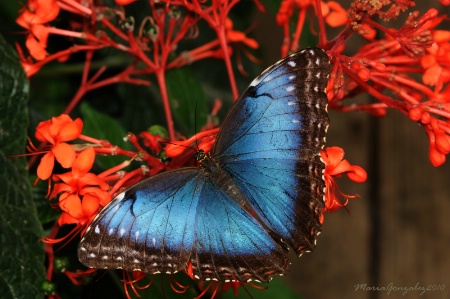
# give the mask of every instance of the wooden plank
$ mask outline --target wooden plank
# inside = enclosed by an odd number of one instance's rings
[[[368,267],[369,261],[368,234],[369,226],[367,214],[367,185],[361,184],[354,184],[345,179],[339,179],[339,185],[343,191],[352,194],[360,194],[361,198],[352,200],[348,207],[349,213],[343,209],[336,212],[326,214],[322,232],[318,239],[316,248],[313,252],[304,255],[293,263],[291,271],[286,278],[296,291],[305,298],[355,298],[354,284],[368,282]],[[346,152],[346,157],[354,164],[358,164],[364,167],[367,160],[368,123],[369,117],[362,113],[350,113],[344,114],[330,111],[331,126],[328,133],[327,146],[341,146]],[[362,299],[369,298],[368,293],[357,293],[357,297]]]
[[[447,287],[441,291],[426,292],[422,297],[417,291],[405,294],[404,298],[450,298],[450,261],[448,251],[450,247],[450,162],[439,168],[433,167],[428,160],[428,140],[423,130],[415,123],[406,120],[404,116],[397,113],[382,121],[381,154],[383,158],[380,186],[381,194],[381,217],[383,224],[381,228],[381,240],[382,256],[380,266],[381,275],[380,280],[381,285],[391,284],[401,287],[413,287],[418,283],[421,287],[443,284]],[[386,298],[387,294],[379,298]]]

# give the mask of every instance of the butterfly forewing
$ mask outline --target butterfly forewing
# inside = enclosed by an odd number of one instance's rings
[[[275,232],[299,254],[313,248],[316,236],[320,230],[319,218],[324,204],[324,184],[323,175],[324,165],[320,158],[319,154],[325,142],[325,134],[328,126],[327,101],[325,90],[330,70],[330,63],[327,55],[322,49],[313,48],[292,54],[269,68],[253,81],[229,112],[216,141],[213,154],[246,197],[255,210],[271,229]]]

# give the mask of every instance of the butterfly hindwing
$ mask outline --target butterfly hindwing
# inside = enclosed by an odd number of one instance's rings
[[[212,154],[241,190],[256,211],[269,227],[282,237],[298,254],[313,248],[316,236],[320,230],[319,217],[324,204],[323,197],[324,182],[323,177],[324,164],[320,159],[319,153],[325,142],[325,134],[328,126],[327,99],[325,92],[330,68],[327,54],[322,49],[308,49],[292,54],[271,67],[253,81],[231,109],[223,123],[222,128],[217,138]]]
[[[198,212],[196,229],[197,233],[197,241],[192,262],[198,273],[200,279],[236,280],[241,281],[256,280],[266,282],[270,280],[272,276],[284,274],[288,266],[288,260],[279,244],[274,241],[258,222],[240,207],[225,191],[215,179],[208,176],[200,196],[201,207]]]
[[[140,270],[146,273],[166,272],[173,273],[185,268],[195,242],[195,219],[199,203],[196,191],[199,168],[188,168],[181,170],[168,172],[145,180],[118,195],[109,205],[104,208],[91,224],[80,243],[78,251],[78,255],[81,262],[90,267],[97,268],[119,268],[131,271]]]

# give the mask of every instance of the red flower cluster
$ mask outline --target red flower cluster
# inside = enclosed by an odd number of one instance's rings
[[[59,207],[63,212],[58,221],[59,225],[68,224],[75,224],[86,226],[100,210],[104,206],[111,200],[111,194],[108,193],[109,185],[96,175],[88,172],[92,168],[95,157],[95,151],[92,146],[88,146],[83,150],[77,152],[76,145],[66,143],[79,138],[84,138],[81,134],[83,126],[81,119],[72,120],[68,115],[64,114],[54,117],[50,120],[41,122],[36,129],[36,139],[45,144],[45,148],[49,148],[48,152],[42,157],[37,170],[37,175],[39,179],[44,180],[50,179],[54,182],[62,181],[65,183],[60,183],[55,185],[50,195],[50,199],[55,198],[58,194],[62,193],[59,197]],[[71,168],[70,172],[63,174],[53,174],[54,164],[55,159],[64,168]],[[40,152],[33,146],[35,152]]]
[[[235,28],[230,13],[239,1],[223,0],[202,1],[198,0],[149,0],[148,16],[136,25],[132,16],[128,16],[122,6],[140,4],[135,0],[116,0],[117,7],[100,6],[96,1],[62,0],[28,0],[21,10],[16,22],[28,31],[25,43],[29,56],[18,47],[21,62],[28,76],[32,76],[51,61],[66,62],[74,52],[85,53],[85,62],[79,89],[62,115],[40,123],[36,130],[36,139],[43,144],[38,148],[30,144],[30,151],[44,154],[37,168],[38,179],[48,181],[53,188],[49,194],[50,199],[57,199],[57,206],[62,212],[57,224],[77,224],[77,233],[83,230],[120,189],[161,171],[185,166],[192,158],[191,146],[195,143],[207,153],[212,147],[219,128],[211,120],[199,134],[185,140],[176,134],[165,79],[168,70],[185,66],[199,60],[210,58],[223,60],[227,70],[233,97],[237,99],[238,93],[231,58],[237,52],[234,47],[240,45],[247,49],[259,48],[258,42]],[[390,28],[380,24],[377,19],[392,20],[415,5],[413,0],[371,1],[354,0],[346,9],[336,1],[306,0],[282,0],[276,18],[277,24],[283,28],[284,39],[281,49],[282,57],[300,48],[301,35],[308,18],[316,18],[318,27],[310,31],[319,33],[319,46],[326,50],[332,63],[332,69],[327,89],[329,108],[341,111],[365,111],[377,116],[385,116],[387,109],[395,109],[422,126],[428,137],[430,146],[429,157],[434,166],[442,165],[450,151],[450,31],[435,29],[448,18],[435,9],[429,9],[426,13],[411,12],[400,28]],[[80,119],[72,120],[68,115],[87,92],[120,82],[138,85],[151,84],[144,76],[153,73],[159,86],[167,123],[167,136],[143,132],[137,135],[129,134],[126,138],[137,150],[128,151],[92,137],[82,135],[83,123]],[[344,157],[344,150],[331,146],[320,153],[325,164],[326,204],[324,211],[334,211],[347,204],[348,199],[357,197],[343,194],[334,180],[344,174],[354,182],[361,183],[367,179],[367,174],[361,167],[350,164]],[[107,74],[105,66],[94,70],[92,63],[95,52],[107,48],[122,52],[129,56],[132,63],[119,73]],[[213,29],[215,37],[206,43],[192,47],[183,52],[177,51],[179,43],[185,39],[195,39],[200,33],[198,23],[203,22]],[[125,156],[127,160],[100,174],[91,173],[96,154]],[[68,37],[77,43],[53,53],[47,53],[48,35]],[[351,52],[345,49],[346,41],[356,33],[365,38],[365,45]],[[75,17],[71,29],[54,27],[62,11]],[[378,102],[367,104],[354,103],[348,99],[361,92],[368,92]],[[236,291],[240,284],[202,285],[204,291],[231,288]],[[122,171],[133,159],[145,162],[144,167],[127,172]],[[331,41],[327,37],[326,26],[343,28]],[[55,174],[55,160],[67,172]],[[142,273],[133,273],[134,277],[128,285],[143,278]],[[254,0],[255,6],[262,11],[262,4]],[[255,60],[248,51],[243,50],[249,59]],[[53,251],[47,250],[51,262]],[[449,5],[449,1],[441,0],[442,5]],[[68,273],[72,281],[77,276]],[[51,236],[56,236],[57,227]]]
[[[54,20],[58,15],[60,11],[60,7],[58,5],[56,0],[29,0],[27,6],[22,9],[20,15],[16,20],[19,25],[29,30],[26,42],[26,46],[30,51],[31,56],[37,60],[43,60],[47,55],[46,49],[48,37],[49,35],[47,23]]]
[[[91,147],[89,147],[79,153],[72,165],[72,171],[67,173],[53,176],[54,182],[63,181],[63,183],[59,183],[55,185],[50,198],[56,197],[59,193],[59,206],[63,212],[59,220],[59,224],[80,224],[84,225],[91,222],[94,217],[98,214],[99,210],[107,204],[111,199],[111,195],[107,192],[109,185],[96,175],[88,172],[93,167],[95,156],[95,150]]]

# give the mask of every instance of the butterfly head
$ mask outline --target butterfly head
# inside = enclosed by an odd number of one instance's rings
[[[201,163],[206,159],[207,159],[207,156],[205,152],[203,151],[205,150],[199,150],[195,153],[194,157],[197,161]]]

